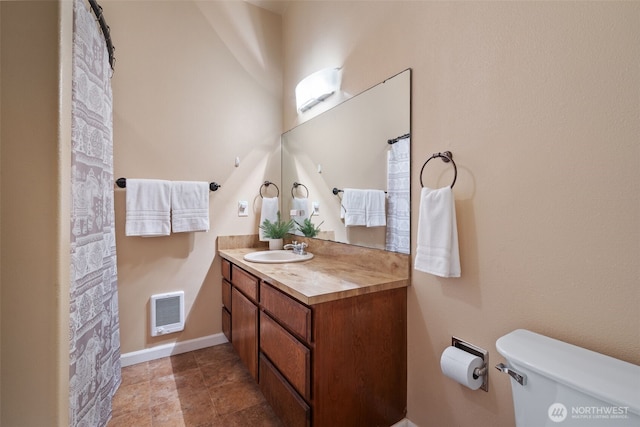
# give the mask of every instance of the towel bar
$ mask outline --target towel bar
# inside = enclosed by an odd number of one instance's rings
[[[116,185],[120,188],[126,188],[126,178],[119,178],[115,181]],[[210,184],[209,182],[209,187],[210,191],[217,191],[221,186],[221,185],[215,182],[211,182]]]
[[[408,133],[398,137],[390,139],[386,142],[391,145],[394,144],[399,141],[406,138],[410,137],[410,134]]]
[[[339,193],[344,192],[344,190],[336,188],[335,186],[332,190],[332,192],[334,195],[338,195]],[[385,191],[385,194],[387,194],[387,191]]]

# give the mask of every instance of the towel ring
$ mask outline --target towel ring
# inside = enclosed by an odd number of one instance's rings
[[[309,195],[309,191],[308,189],[304,184],[296,182],[294,182],[292,187],[291,190],[291,194],[293,199],[294,197],[294,189],[296,189],[300,186],[304,187],[304,188],[306,191],[306,195],[307,199]]]
[[[269,185],[273,185],[276,189],[277,190],[277,194],[276,197],[279,197],[279,189],[277,185],[267,180],[267,181],[264,182],[260,188],[260,194],[261,198],[264,198],[262,191],[263,187],[269,187]]]
[[[425,167],[430,160],[438,157],[442,158],[443,162],[447,163],[451,162],[454,168],[454,178],[452,183],[450,187],[453,188],[454,185],[457,179],[457,167],[452,157],[452,153],[450,151],[446,151],[441,153],[434,153],[423,165],[420,174],[420,179],[421,187],[424,187],[422,177],[423,172]]]

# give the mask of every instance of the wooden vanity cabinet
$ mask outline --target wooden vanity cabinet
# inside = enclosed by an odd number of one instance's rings
[[[286,426],[367,426],[391,426],[406,416],[406,288],[383,291],[307,306],[262,281],[260,285],[260,363],[259,380],[260,388],[274,410]]]
[[[231,335],[234,347],[251,372],[258,372],[256,378],[264,395],[285,426],[295,427],[376,426],[391,426],[406,416],[407,344],[407,292],[405,287],[334,300],[309,306],[302,303],[264,281],[256,281],[256,300],[252,301],[236,283],[236,275],[242,276],[237,282],[247,285],[247,276],[255,278],[231,263]],[[256,339],[249,337],[254,326]]]

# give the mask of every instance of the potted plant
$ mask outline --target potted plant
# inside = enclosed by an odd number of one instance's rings
[[[277,220],[273,222],[266,218],[259,227],[263,232],[263,237],[269,240],[269,250],[283,249],[283,239],[285,235],[289,233],[294,226],[293,220],[286,221],[282,221],[280,215],[279,210],[277,214]]]
[[[317,226],[313,225],[311,218],[305,218],[302,224],[301,224],[296,221],[294,221],[298,227],[299,231],[302,232],[305,237],[315,237],[320,231],[320,227],[324,221]]]

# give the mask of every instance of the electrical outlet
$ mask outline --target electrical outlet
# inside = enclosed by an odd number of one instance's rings
[[[314,201],[312,204],[313,212],[312,210],[312,215],[319,215],[320,212],[319,209],[320,208],[319,203],[318,201]]]

